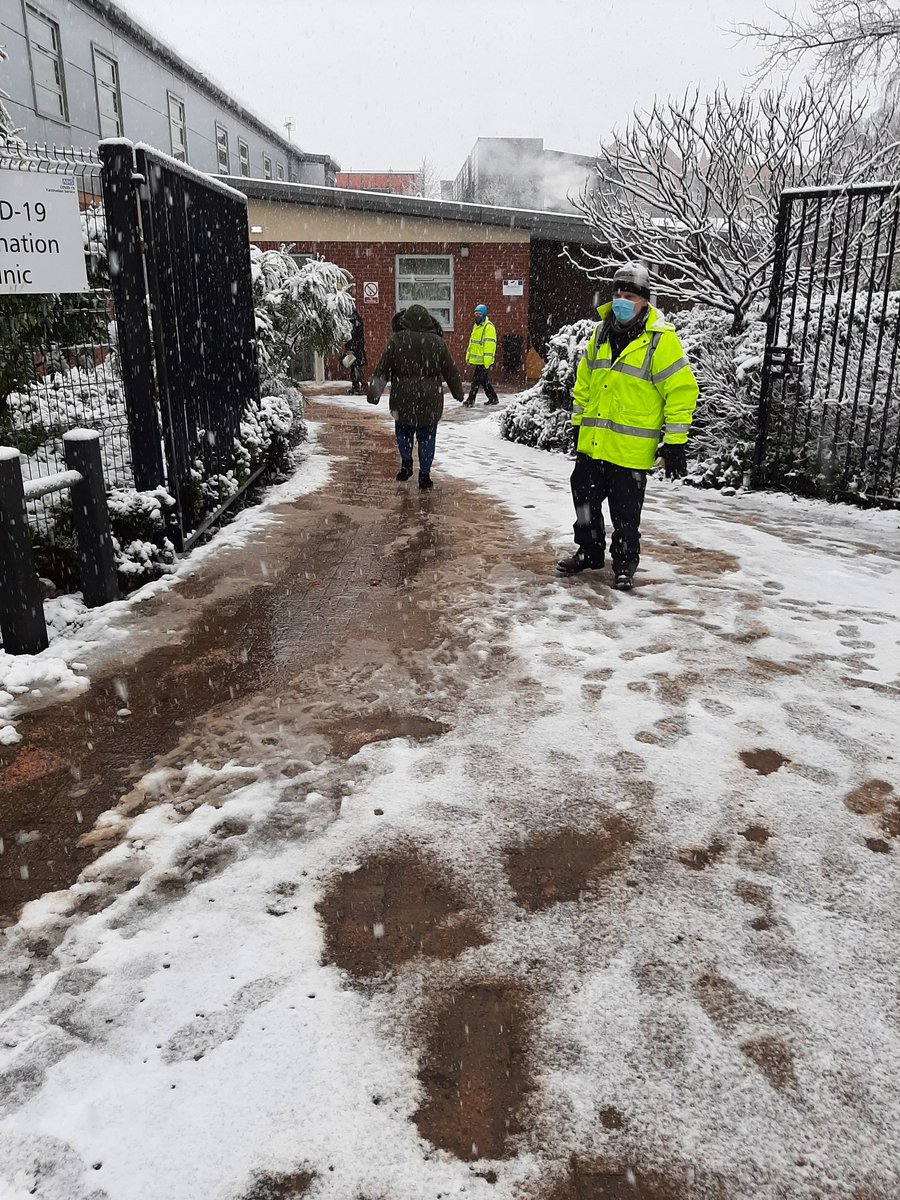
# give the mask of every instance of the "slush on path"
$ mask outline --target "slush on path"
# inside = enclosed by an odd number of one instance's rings
[[[86,665],[90,688],[20,717],[21,742],[1,747],[3,944],[0,950],[0,1198],[59,1200],[412,1200],[463,1195],[474,1200],[883,1200],[900,1195],[900,747],[900,537],[896,516],[770,495],[711,496],[653,477],[647,487],[636,589],[614,592],[609,570],[554,576],[571,517],[568,459],[501,441],[490,409],[454,407],[441,424],[433,491],[395,483],[396,450],[388,414],[324,389],[311,394],[319,488],[242,517],[167,590],[124,604]]]

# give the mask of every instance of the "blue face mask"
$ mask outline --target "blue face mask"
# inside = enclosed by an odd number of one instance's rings
[[[622,324],[628,324],[634,319],[636,306],[634,301],[620,297],[615,297],[612,302],[612,311],[617,320]]]

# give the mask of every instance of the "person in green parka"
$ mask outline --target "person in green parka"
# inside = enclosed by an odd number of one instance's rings
[[[386,386],[390,383],[389,408],[395,422],[395,432],[402,465],[396,477],[401,482],[409,479],[413,472],[413,443],[418,442],[419,471],[418,486],[425,491],[432,487],[431,468],[435,451],[437,425],[443,413],[443,382],[447,383],[454,398],[462,403],[463,392],[460,374],[441,335],[436,331],[434,318],[423,306],[415,304],[395,315],[392,323],[393,333],[372,374],[367,393],[367,402],[377,405]]]

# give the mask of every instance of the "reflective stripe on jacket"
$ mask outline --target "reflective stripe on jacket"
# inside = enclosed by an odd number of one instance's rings
[[[572,423],[578,428],[577,452],[632,469],[651,470],[660,440],[670,444],[685,443],[700,390],[672,325],[652,306],[644,329],[613,362],[608,339],[597,344],[612,306],[607,303],[598,309],[600,320],[577,367]]]
[[[496,355],[496,330],[492,322],[486,319],[481,325],[475,325],[472,331],[466,355],[466,362],[473,365],[482,365],[488,369],[493,363]]]

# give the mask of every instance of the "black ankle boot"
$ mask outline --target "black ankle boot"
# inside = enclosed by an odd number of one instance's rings
[[[583,548],[578,548],[575,553],[565,557],[557,562],[556,569],[558,574],[566,576],[574,575],[586,570],[595,570],[603,567],[604,563],[602,556],[593,556],[586,554]]]
[[[418,485],[421,490],[429,490],[433,488],[433,482],[429,473],[424,473],[420,471],[418,481]]]
[[[413,470],[413,465],[411,460],[401,460],[401,467],[396,476],[396,480],[402,482],[407,480],[412,476]]]

